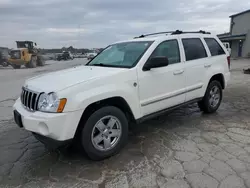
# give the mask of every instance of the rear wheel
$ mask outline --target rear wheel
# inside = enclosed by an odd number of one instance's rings
[[[81,143],[85,151],[89,157],[93,160],[100,160],[111,156],[115,154],[120,151],[120,150],[125,144],[127,140],[128,134],[128,123],[127,119],[125,115],[119,108],[112,106],[106,106],[108,107],[103,107],[96,111],[89,117],[84,126],[81,132]]]
[[[28,63],[28,67],[31,68],[35,68],[37,65],[37,58],[34,56],[32,56],[30,62]]]
[[[207,88],[205,95],[202,100],[203,101],[198,102],[198,105],[200,109],[206,113],[212,113],[216,112],[219,107],[221,103],[222,97],[222,88],[221,83],[215,80],[211,82],[210,82]]]
[[[20,69],[21,67],[21,65],[12,64],[12,67],[15,69]]]
[[[3,62],[2,65],[3,67],[7,67],[8,65],[8,63],[7,62]]]

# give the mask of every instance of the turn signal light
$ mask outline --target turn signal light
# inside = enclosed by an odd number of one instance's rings
[[[67,100],[66,98],[62,98],[64,99],[60,99],[59,105],[57,111],[59,113],[63,112],[64,108],[66,104]]]

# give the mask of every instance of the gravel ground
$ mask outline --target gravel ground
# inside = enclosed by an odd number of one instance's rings
[[[51,187],[56,188],[81,187],[91,188],[97,187],[104,188],[119,187],[182,188],[239,188],[250,187],[250,99],[250,75],[243,75],[242,69],[250,66],[250,60],[232,60],[232,75],[230,84],[224,94],[224,98],[221,106],[217,113],[210,115],[202,114],[195,104],[177,110],[171,113],[135,126],[131,131],[129,141],[125,148],[117,155],[104,161],[96,162],[91,161],[74,148],[51,152],[47,151],[42,144],[35,140],[31,134],[17,127],[13,121],[12,108],[14,101],[19,95],[21,87],[25,79],[35,75],[87,63],[82,58],[65,62],[57,62],[49,61],[46,66],[33,69],[25,69],[15,70],[11,68],[0,68],[0,152],[0,187],[37,188]]]

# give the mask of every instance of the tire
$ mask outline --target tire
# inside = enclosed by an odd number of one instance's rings
[[[210,82],[207,88],[205,95],[202,100],[198,102],[198,107],[199,105],[200,110],[206,113],[212,113],[216,112],[219,107],[221,103],[222,97],[223,95],[221,83],[215,80]]]
[[[7,62],[3,62],[2,65],[4,67],[8,67],[8,63]]]
[[[90,159],[95,160],[101,160],[109,157],[114,155],[120,151],[127,142],[128,134],[128,121],[125,115],[119,108],[112,106],[106,106],[108,107],[103,107],[94,112],[88,119],[82,129],[80,133],[80,137],[81,145],[86,153]],[[113,122],[113,128],[108,129],[107,122]],[[99,127],[99,130],[96,126],[98,122],[102,122]],[[111,135],[117,133],[117,138]],[[98,140],[96,142],[93,140]],[[104,141],[106,143],[104,146]]]
[[[25,63],[24,66],[27,68],[29,68],[29,63]]]
[[[201,111],[204,111],[205,109],[204,105],[203,100],[202,100],[198,102],[198,106]]]
[[[35,56],[32,56],[30,61],[28,65],[29,68],[35,68],[37,66],[37,62]]]
[[[45,65],[45,61],[43,57],[41,56],[37,56],[37,62],[38,66],[44,66]]]
[[[20,69],[21,67],[21,65],[12,64],[12,67],[15,69]]]

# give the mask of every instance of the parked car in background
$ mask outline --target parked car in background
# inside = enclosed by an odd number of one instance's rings
[[[140,123],[144,121],[183,106],[197,102],[200,110],[206,113],[215,113],[222,102],[223,91],[227,86],[230,76],[230,60],[228,52],[217,36],[203,31],[195,32],[188,32],[176,31],[174,32],[164,32],[164,35],[150,34],[155,36],[145,35],[132,39],[111,44],[85,66],[81,66],[44,75],[27,80],[22,88],[21,94],[14,104],[14,118],[17,125],[33,133],[36,138],[46,145],[63,144],[73,140],[77,142],[92,160],[99,160],[109,157],[117,153],[127,143],[129,123]]]
[[[56,59],[58,61],[62,60],[62,53],[58,53]]]
[[[69,59],[73,60],[74,58],[71,52],[67,51],[63,51],[61,55],[60,53],[57,57],[57,59],[58,61],[63,60],[71,60]]]
[[[91,60],[98,54],[94,53],[90,53],[87,55],[87,59],[90,60]]]

